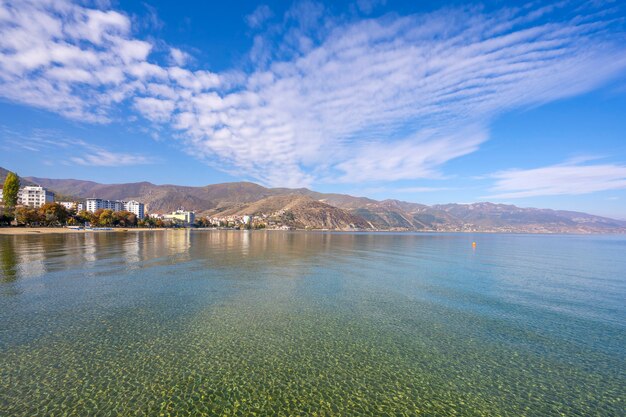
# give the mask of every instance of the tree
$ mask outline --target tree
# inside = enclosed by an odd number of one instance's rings
[[[43,221],[38,210],[34,208],[26,206],[22,207],[18,207],[15,211],[15,219],[18,224],[19,225],[34,226],[38,225]]]
[[[78,213],[74,216],[76,220],[77,224],[84,225],[88,223],[92,224],[97,222],[94,218],[93,213],[83,210]]]
[[[0,208],[0,226],[8,226],[13,221],[14,217],[14,216],[10,214],[7,210]]]
[[[66,208],[58,203],[46,203],[39,208],[39,214],[41,218],[45,225],[50,226],[58,226],[63,225],[66,223],[69,216],[69,213]]]
[[[199,217],[201,218],[197,218],[194,223],[194,227],[203,228],[211,227],[212,226],[210,221],[208,218],[204,217]]]
[[[134,213],[127,211],[118,211],[113,213],[113,225],[117,226],[126,227],[133,227],[137,225],[137,217]]]
[[[8,208],[13,208],[17,205],[19,188],[20,188],[20,181],[18,175],[12,172],[9,172],[6,177],[3,188],[3,199],[4,205]]]
[[[114,218],[113,215],[113,211],[109,209],[105,209],[99,214],[98,221],[98,225],[101,226],[111,226],[113,223]]]

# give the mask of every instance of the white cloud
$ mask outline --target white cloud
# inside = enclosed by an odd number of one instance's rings
[[[376,7],[386,4],[386,0],[357,0],[356,3],[358,10],[366,14],[370,14]]]
[[[70,158],[70,161],[77,164],[87,166],[113,167],[124,166],[131,166],[154,163],[154,159],[141,155],[112,152],[101,149],[96,149],[91,152],[85,153],[80,156]]]
[[[405,187],[407,188],[402,188],[394,189],[395,192],[406,193],[419,193],[432,192],[447,191],[452,189],[448,187]]]
[[[131,20],[125,15],[117,11],[92,9],[70,1],[9,0],[0,3],[0,97],[49,110],[70,118],[90,122],[108,122],[114,117],[119,104],[142,94],[148,82],[156,80],[165,85],[171,84],[170,76],[178,67],[166,68],[148,61],[153,46],[149,42],[132,37]],[[185,74],[184,89],[193,86],[196,91],[217,83],[215,75],[209,84],[210,73],[205,71],[195,72],[180,68]],[[173,52],[179,64],[185,57],[183,51]]]
[[[288,30],[282,41],[297,39],[297,50],[286,57],[281,43],[270,67],[260,65],[235,92],[216,92],[205,96],[194,95],[175,116],[175,127],[189,136],[189,145],[201,155],[217,164],[226,165],[271,185],[307,185],[315,181],[364,182],[438,177],[441,164],[474,151],[488,136],[486,127],[492,118],[507,110],[535,105],[588,91],[623,72],[626,67],[626,50],[604,38],[603,22],[588,23],[583,16],[560,23],[543,23],[513,10],[491,15],[448,10],[426,16],[386,17],[324,27],[321,41],[315,47],[305,31]],[[321,20],[319,8],[300,25],[308,29]],[[537,17],[549,11],[536,12]]]
[[[437,131],[430,134],[421,134],[417,136],[385,145],[376,142],[370,145],[361,146],[358,155],[352,156],[346,155],[345,160],[336,165],[338,171],[345,173],[337,179],[342,182],[363,182],[380,180],[385,181],[392,181],[419,178],[435,178],[440,177],[437,170],[441,165],[449,160],[475,151],[486,138],[485,132],[478,130],[474,132],[470,131],[447,135],[439,135]]]
[[[359,182],[440,178],[442,164],[476,150],[488,137],[488,126],[494,117],[512,109],[528,107],[586,92],[624,73],[626,60],[623,32],[609,30],[614,18],[611,11],[585,6],[560,10],[559,6],[510,8],[488,13],[473,9],[451,9],[427,14],[400,16],[393,14],[374,19],[358,20],[330,16],[323,6],[312,2],[298,2],[285,14],[281,25],[273,25],[255,37],[250,70],[216,73],[185,68],[188,58],[178,49],[170,48],[171,67],[150,61],[151,43],[134,37],[129,17],[117,11],[96,10],[67,1],[0,1],[0,97],[43,108],[83,121],[106,122],[116,117],[116,109],[127,105],[152,122],[162,124],[185,142],[188,153],[226,171],[254,178],[269,185],[300,186],[322,181]],[[261,7],[247,19],[250,25],[259,29],[270,15],[267,8]],[[366,9],[378,2],[361,2]]]
[[[27,133],[13,131],[0,124],[0,132],[3,138],[0,149],[14,152],[19,149],[25,150],[29,152],[41,152],[64,163],[77,164],[87,166],[126,166],[150,164],[159,161],[152,156],[123,152],[113,152],[80,139],[66,137],[59,131],[43,129],[34,129]]]
[[[134,102],[134,106],[143,116],[152,121],[159,122],[163,122],[168,121],[175,107],[175,102],[171,100],[153,98],[149,97],[145,97],[141,98],[135,98]]]
[[[179,66],[183,66],[189,62],[191,58],[191,56],[185,52],[177,48],[171,47],[170,50],[170,58],[173,64]]]
[[[273,17],[273,13],[269,6],[265,5],[260,5],[250,14],[245,17],[246,21],[249,26],[254,29],[259,28],[269,19]]]
[[[544,167],[525,170],[510,170],[494,173],[491,177],[497,180],[491,190],[494,194],[483,198],[500,199],[506,199],[542,196],[565,195],[578,195],[610,190],[626,189],[626,166],[613,164],[589,164],[582,160],[574,160],[560,164]]]

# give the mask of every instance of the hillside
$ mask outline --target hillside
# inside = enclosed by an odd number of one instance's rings
[[[209,213],[215,216],[241,216],[245,215],[266,216],[270,219],[287,226],[299,228],[347,230],[354,229],[375,229],[362,218],[354,215],[349,212],[314,199],[308,196],[291,194],[270,197],[248,204],[242,204],[226,210]]]
[[[395,200],[378,201],[368,198],[332,193],[320,193],[308,189],[268,188],[249,182],[215,184],[199,187],[168,185],[157,185],[147,182],[120,184],[102,184],[91,181],[27,177],[22,179],[23,184],[39,184],[60,194],[80,198],[95,197],[109,199],[135,199],[145,203],[147,211],[165,213],[181,207],[196,211],[198,215],[222,216],[237,215],[262,215],[279,219],[285,225],[300,228],[335,229],[368,229],[410,231],[468,231],[491,232],[547,233],[626,233],[626,222],[583,213],[545,209],[523,208],[511,205],[489,203],[426,205]],[[0,182],[8,172],[0,167]]]
[[[2,188],[2,184],[3,184],[6,177],[9,172],[10,171],[1,167],[0,168],[0,188]],[[25,186],[34,185],[36,184],[32,182],[25,178],[20,177],[20,182],[22,186]]]

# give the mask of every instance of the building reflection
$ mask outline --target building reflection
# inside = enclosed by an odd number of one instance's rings
[[[18,272],[20,277],[31,277],[44,275],[47,271],[46,266],[46,240],[39,236],[28,236],[24,237],[16,236],[15,243],[15,248],[19,266]]]
[[[82,247],[82,254],[85,261],[89,266],[93,265],[97,260],[97,248],[96,241],[94,233],[87,233],[84,235],[84,239]]]
[[[141,255],[141,246],[139,233],[128,233],[124,235],[124,240],[122,246],[122,256],[125,262],[129,267],[133,268],[137,268],[142,260]]]
[[[191,239],[190,235],[191,233],[190,229],[173,229],[165,232],[167,242],[168,254],[170,256],[176,256],[180,260],[188,260],[190,257]]]
[[[279,275],[284,278],[305,276],[320,263],[315,258],[341,258],[342,251],[356,256],[370,245],[371,236],[360,236],[352,234],[308,233],[281,231],[200,230],[177,229],[171,230],[148,232],[107,233],[93,232],[65,235],[3,236],[0,240],[0,266],[3,280],[14,280],[21,277],[40,276],[50,272],[70,270],[89,275],[94,269],[123,267],[131,269],[192,261],[197,262],[206,270],[213,268],[229,268],[246,276]]]

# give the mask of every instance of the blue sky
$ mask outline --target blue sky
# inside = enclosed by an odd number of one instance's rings
[[[269,186],[308,187],[316,190],[427,203],[491,201],[527,206],[577,210],[626,219],[626,7],[620,1],[502,2],[430,2],[363,0],[344,2],[254,2],[4,0],[0,2],[0,165],[26,176],[87,179],[106,183],[144,181],[190,185],[246,180]]]

